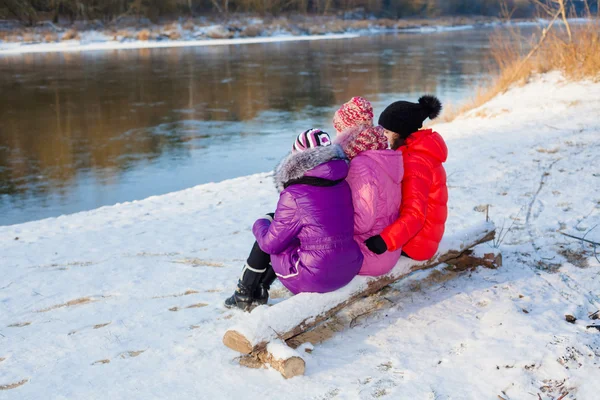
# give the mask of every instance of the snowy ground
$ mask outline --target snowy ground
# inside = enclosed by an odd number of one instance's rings
[[[226,398],[365,399],[556,399],[568,392],[564,399],[596,400],[600,384],[600,331],[585,326],[600,323],[588,319],[588,314],[600,308],[600,265],[589,248],[556,233],[560,229],[581,236],[600,223],[600,83],[564,83],[558,74],[548,74],[525,87],[514,89],[451,123],[435,126],[447,140],[451,155],[447,167],[450,189],[449,234],[483,220],[484,216],[473,208],[491,203],[490,216],[506,233],[499,248],[505,256],[503,268],[465,273],[448,280],[417,275],[397,285],[396,306],[368,318],[317,347],[307,357],[306,375],[286,381],[276,371],[244,369],[233,359],[238,355],[221,345],[222,335],[242,314],[222,308],[222,302],[230,294],[253,239],[250,230],[253,219],[274,208],[277,196],[268,174],[255,175],[68,216],[0,228],[0,399],[222,399]],[[600,241],[600,227],[586,235],[589,240]],[[565,322],[565,313],[579,318],[575,325]]]

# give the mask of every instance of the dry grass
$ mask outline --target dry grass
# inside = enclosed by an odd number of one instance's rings
[[[38,311],[40,313],[62,308],[91,303],[97,301],[88,297],[84,297],[69,301],[65,303],[52,306]]]
[[[223,263],[210,261],[197,258],[187,258],[185,259],[173,260],[172,263],[191,265],[194,267],[202,266],[209,267],[221,268],[225,266]]]
[[[186,296],[194,294],[198,294],[199,292],[195,290],[186,290],[185,292],[181,293],[168,295],[160,296],[155,296],[151,298],[156,299],[161,299],[166,298],[179,297]]]
[[[186,307],[187,309],[194,308],[202,308],[208,306],[208,304],[204,303],[195,303],[197,304],[193,304]]]
[[[37,39],[36,35],[30,32],[24,32],[22,36],[22,41],[25,43],[32,43],[37,41]]]
[[[31,323],[31,322],[23,322],[19,323],[15,323],[7,326],[10,327],[19,327],[17,328],[24,327],[32,324]]]
[[[221,27],[220,29],[215,28],[207,32],[206,36],[212,39],[228,39],[232,37],[233,37],[233,33],[229,31],[226,27],[222,26]]]
[[[0,385],[0,391],[14,389],[23,385],[29,381],[28,379],[25,379],[18,382],[10,384]]]
[[[139,350],[135,351],[127,351],[120,354],[119,357],[123,359],[130,358],[134,358],[140,355],[146,351],[147,350]]]
[[[118,30],[113,36],[113,40],[118,41],[128,39],[135,39],[136,37],[135,33],[131,31],[127,30]]]
[[[172,31],[167,34],[170,40],[178,40],[182,38],[182,36],[180,32],[178,31]]]
[[[182,27],[182,28],[186,30],[191,31],[195,29],[195,24],[193,20],[189,19],[187,20],[186,20]]]
[[[74,29],[70,29],[62,36],[62,40],[78,40],[79,38],[79,33]]]
[[[458,107],[448,106],[441,119],[445,122],[450,122],[457,117],[483,105],[499,94],[506,92],[510,87],[527,83],[531,77],[537,74],[552,71],[561,71],[566,78],[572,80],[591,79],[595,81],[600,80],[600,21],[594,20],[585,24],[572,27],[573,39],[569,40],[563,28],[554,28],[548,31],[546,38],[540,45],[538,41],[533,42],[521,36],[519,32],[512,32],[508,35],[500,34],[491,37],[492,56],[497,74],[489,85],[477,88],[474,97],[466,103]],[[539,45],[538,49],[527,59],[524,49],[528,47],[533,48]]]
[[[56,33],[51,32],[44,34],[44,41],[47,42],[56,42],[58,41],[58,37]]]
[[[141,41],[146,41],[150,39],[151,37],[151,33],[148,29],[144,29],[137,33],[137,39]]]
[[[260,24],[253,24],[255,25],[250,25],[246,27],[240,32],[240,36],[245,37],[256,37],[261,36],[265,28],[264,25]]]

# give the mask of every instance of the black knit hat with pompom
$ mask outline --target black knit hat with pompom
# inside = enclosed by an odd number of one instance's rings
[[[423,123],[427,118],[434,119],[439,115],[442,109],[442,105],[439,99],[432,95],[425,95],[420,98],[417,103],[413,103],[405,101],[398,101],[393,103],[386,108],[380,116],[378,121],[379,125],[390,131],[398,134],[401,138],[405,139],[413,133],[422,128]]]

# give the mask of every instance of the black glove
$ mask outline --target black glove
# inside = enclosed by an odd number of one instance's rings
[[[369,250],[378,255],[385,253],[388,250],[387,245],[383,239],[380,235],[378,235],[370,238],[365,241],[365,243]]]

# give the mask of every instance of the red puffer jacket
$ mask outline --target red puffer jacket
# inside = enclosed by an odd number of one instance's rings
[[[402,183],[402,198],[399,218],[384,230],[381,235],[387,245],[389,252],[400,248],[414,260],[428,260],[435,255],[444,232],[447,215],[447,205],[448,195],[446,183],[446,174],[442,164],[447,159],[448,151],[444,140],[438,133],[429,129],[418,131],[410,135],[405,144],[396,151],[402,151],[404,168],[404,177]]]

